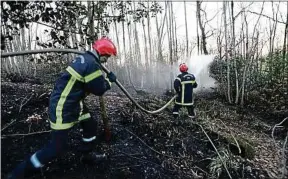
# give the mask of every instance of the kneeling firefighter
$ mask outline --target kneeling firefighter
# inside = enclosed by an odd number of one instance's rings
[[[100,63],[107,61],[108,57],[117,55],[117,51],[115,45],[108,38],[104,37],[94,42],[92,51],[87,51],[82,55],[76,57],[57,80],[55,84],[53,92],[51,94],[49,104],[49,110],[50,126],[52,130],[51,135],[51,141],[46,146],[29,157],[17,166],[7,178],[11,179],[22,178],[26,175],[37,171],[46,164],[67,151],[69,139],[68,134],[70,130],[78,122],[83,130],[82,143],[78,150],[84,158],[93,160],[99,161],[99,156],[102,156],[92,150],[96,147],[96,137],[97,121],[92,119],[87,107],[83,103],[84,98],[90,93],[101,97],[107,90],[111,89],[111,82],[116,82],[116,76],[111,72],[107,75],[108,79],[102,74]]]
[[[195,88],[197,87],[197,83],[193,74],[188,73],[188,66],[184,63],[183,63],[179,65],[179,69],[181,73],[181,74],[178,75],[174,81],[174,88],[176,92],[178,95],[176,99],[175,100],[175,104],[173,110],[173,115],[176,120],[179,116],[179,109],[183,107],[186,107],[188,111],[188,114],[190,118],[195,118],[194,106],[193,93],[193,88]]]

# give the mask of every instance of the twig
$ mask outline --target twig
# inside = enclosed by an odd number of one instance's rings
[[[238,148],[239,152],[240,155],[241,153],[241,149],[238,142],[234,136],[231,131],[226,124],[223,124],[225,123],[221,120],[219,119],[215,119],[218,120],[227,128],[225,129],[229,129],[227,130],[231,133],[230,134],[234,140]]]
[[[84,34],[79,31],[80,30],[76,31],[72,31],[68,29],[64,28],[58,28],[51,25],[47,24],[37,21],[35,22],[33,23],[35,23],[49,27],[54,29],[57,30],[65,32],[70,32],[76,34]],[[101,19],[99,18],[94,20],[100,20],[104,18],[117,18],[121,16],[104,16],[105,17],[101,17]]]
[[[26,95],[24,99],[21,101],[20,108],[19,108],[19,112],[18,113],[20,113],[21,111],[23,106],[26,105],[32,97],[33,96],[33,92],[28,100]],[[27,100],[24,102],[25,99],[27,99]],[[23,103],[24,102],[24,103]]]
[[[213,103],[212,108],[210,104],[210,109],[206,111],[202,111],[203,113],[207,113],[211,111],[215,108],[215,104],[216,104],[214,100]],[[208,104],[207,105],[208,107]],[[205,109],[206,109],[206,108],[205,107]]]
[[[202,126],[203,125],[196,124],[199,125],[202,130],[212,145],[220,159],[222,163],[223,164],[226,171],[230,179],[232,179],[232,178],[227,168],[227,167],[218,151],[211,139],[206,132]]]
[[[264,14],[259,14],[259,13],[248,10],[246,11],[249,13],[250,13],[265,17],[274,21],[275,22],[279,23],[286,24],[285,22],[279,21],[278,20],[268,16]]]
[[[32,123],[29,124],[28,135],[30,133],[31,129]],[[24,143],[25,136],[23,136],[22,143]]]
[[[139,160],[143,162],[150,163],[158,166],[162,168],[163,168],[161,165],[151,161],[136,157],[130,155],[122,151],[118,151],[121,153],[127,156],[128,157]],[[168,168],[167,170],[169,170]]]
[[[282,174],[280,178],[283,178],[284,179],[286,172],[286,159],[285,154],[286,148],[288,137],[288,131],[283,145],[282,156],[282,166],[283,164],[282,170]]]
[[[287,116],[286,118],[284,118],[281,122],[277,124],[273,127],[271,135],[273,139],[275,146],[276,144],[276,142],[274,136],[274,132],[277,126],[278,128],[281,124],[282,126],[282,122],[283,124],[288,118]]]
[[[2,135],[2,137],[9,137],[24,136],[28,136],[37,134],[48,133],[52,131],[53,130],[49,130],[47,131],[33,132],[32,133],[22,134],[14,134]]]
[[[208,173],[201,168],[196,165],[194,167],[206,174],[208,177],[209,175],[209,173]]]
[[[37,97],[40,98],[47,94],[46,92],[44,93]]]
[[[126,168],[130,169],[128,168],[138,167],[142,165],[131,165],[129,166],[125,166],[116,168],[112,168],[113,171],[113,169],[115,170],[124,169],[128,169]]]
[[[13,120],[8,124],[1,129],[1,131],[2,133],[4,129],[5,130],[7,128],[17,120],[15,119]]]
[[[202,178],[202,177],[198,175],[195,171],[192,170],[194,169],[190,169],[190,170],[192,173],[193,178],[198,179],[198,178]]]
[[[244,164],[242,164],[242,179],[244,179],[244,173],[245,167],[244,169]]]
[[[134,136],[146,146],[151,150],[154,151],[154,152],[167,157],[177,159],[181,159],[186,158],[188,157],[175,157],[163,154],[160,152],[151,147],[146,143],[139,137],[135,134],[129,130],[125,128],[124,129],[132,135]]]
[[[286,164],[285,153],[285,149],[287,142],[288,132],[283,146],[282,160],[282,164],[284,164],[281,176],[280,178],[284,178],[286,171]],[[271,135],[274,143],[275,147],[277,147],[277,144],[275,139],[274,136],[275,129],[284,123],[288,118],[287,116],[286,118],[284,118],[281,122],[277,124],[273,127]],[[278,154],[281,155],[281,153],[279,150]]]

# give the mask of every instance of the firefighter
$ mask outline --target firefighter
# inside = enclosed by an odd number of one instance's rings
[[[54,89],[50,96],[49,107],[50,128],[52,129],[51,136],[51,141],[43,148],[33,154],[21,163],[6,177],[10,179],[22,178],[26,175],[40,170],[43,166],[52,160],[61,155],[68,149],[68,144],[69,140],[68,133],[75,124],[79,123],[82,129],[82,145],[80,145],[79,150],[84,158],[89,158],[96,161],[100,155],[92,150],[94,149],[96,144],[96,137],[97,121],[93,120],[87,108],[83,102],[84,98],[90,93],[101,97],[105,92],[111,88],[111,83],[116,81],[116,77],[113,72],[109,73],[106,78],[101,70],[100,63],[106,62],[109,57],[117,55],[117,51],[115,46],[112,41],[105,37],[100,39],[95,41],[92,47],[93,50],[87,51],[82,55],[75,58],[58,79],[55,84]]]
[[[173,110],[173,116],[176,120],[179,116],[179,109],[183,107],[186,107],[188,114],[190,118],[194,119],[195,117],[193,94],[193,88],[195,88],[197,87],[197,83],[193,74],[188,73],[188,66],[184,63],[183,63],[179,65],[179,69],[181,73],[181,74],[178,75],[174,81],[174,88],[176,92],[178,95],[176,99],[175,100],[175,104]]]

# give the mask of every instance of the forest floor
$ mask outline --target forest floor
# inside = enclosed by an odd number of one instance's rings
[[[275,129],[275,142],[271,135],[274,125],[284,119],[268,117],[254,110],[236,107],[228,104],[214,93],[197,93],[195,102],[196,104],[197,120],[191,121],[184,110],[181,114],[181,123],[176,123],[172,117],[171,106],[159,114],[151,115],[145,113],[134,107],[122,92],[106,92],[105,98],[109,120],[111,124],[112,138],[109,143],[104,140],[104,135],[102,121],[98,120],[98,138],[99,144],[96,150],[108,154],[109,158],[105,161],[96,165],[83,164],[78,154],[73,149],[81,142],[81,132],[78,126],[74,127],[70,133],[70,142],[71,150],[45,166],[40,173],[36,174],[30,178],[63,179],[121,178],[135,178],[139,179],[146,178],[218,178],[229,178],[224,166],[226,166],[232,178],[280,178],[283,168],[281,164],[282,159],[283,143],[287,129],[279,128]],[[16,83],[2,81],[1,88],[1,177],[4,178],[13,167],[47,143],[49,139],[49,124],[47,111],[49,96],[52,86],[38,84],[31,82]],[[150,94],[134,95],[137,101],[146,108],[157,109],[170,99],[170,96],[157,96]],[[94,118],[100,118],[98,97],[91,95],[87,97],[86,102]],[[26,120],[33,115],[39,118],[38,122],[27,122]]]

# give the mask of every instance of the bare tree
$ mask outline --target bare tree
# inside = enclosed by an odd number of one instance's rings
[[[278,17],[279,9],[279,4],[278,4],[276,13],[274,7],[274,3],[272,0],[271,5],[272,3],[271,9],[272,7],[273,16],[273,20],[272,18],[273,22],[272,25],[268,26],[270,27],[270,32],[269,30],[270,34],[269,38],[270,42],[269,45],[270,53],[272,54],[274,51],[274,44],[276,32],[277,26]],[[271,20],[269,20],[269,23],[271,23]]]
[[[227,25],[226,10],[227,12],[226,7],[226,3],[228,3],[224,1],[223,3],[223,7],[224,23],[224,28],[225,44],[225,57],[227,64],[227,92],[228,102],[231,103],[232,103],[231,97],[230,80],[230,59],[228,57],[228,44],[227,29]]]
[[[85,37],[84,38],[84,33],[80,33],[79,35],[80,41],[79,42],[81,51],[82,50],[87,50],[85,48],[86,44]],[[80,29],[82,27],[82,23],[84,18],[80,19],[81,18],[78,18],[76,24],[77,29]],[[80,3],[79,1],[80,5],[82,4],[81,0]]]
[[[287,48],[287,43],[288,29],[288,2],[285,3],[287,4],[286,21],[285,30],[283,42],[283,49],[282,53],[283,55],[283,59],[285,59],[286,52]]]
[[[242,77],[241,97],[241,101],[240,104],[243,105],[245,105],[244,104],[245,84],[248,71],[249,68],[253,58],[254,58],[254,54],[255,54],[258,41],[257,37],[255,41],[255,39],[254,37],[257,30],[256,30],[261,16],[259,16],[254,26],[252,37],[251,45],[249,47],[249,31],[248,27],[247,16],[245,12],[243,13],[246,30],[246,44],[245,48],[246,53],[245,58],[245,64]],[[263,1],[260,14],[262,14],[264,7],[264,3]],[[255,35],[259,37],[259,33],[256,34],[258,35]],[[256,45],[255,43],[256,40]]]
[[[2,63],[0,64],[4,65],[5,72],[8,74],[11,74],[12,72],[12,68],[11,70],[10,63],[11,59],[9,58],[5,58],[1,59],[2,61]],[[6,35],[7,27],[6,29],[4,25],[0,27],[2,28],[1,29],[2,33],[5,33]],[[4,39],[5,47],[5,51],[8,51],[8,44],[7,40]]]
[[[198,28],[199,24],[198,18],[199,16],[198,17],[198,12],[196,9],[196,26],[197,40],[197,54],[200,55],[200,41],[199,30],[199,26]],[[197,5],[197,2],[196,3]]]
[[[135,51],[137,55],[137,68],[140,64],[141,66],[141,58],[142,60],[141,55],[139,40],[138,32],[137,28],[137,24],[138,23],[134,22],[134,32],[135,46],[136,50]]]
[[[169,21],[167,17],[166,19],[167,33],[168,40],[169,54],[169,62],[171,70],[170,77],[170,88],[172,91],[173,87],[173,83],[172,85],[173,77],[172,69],[173,61],[173,54],[172,49],[173,51],[172,47],[173,49],[172,44],[173,44],[172,33],[172,29],[171,18],[171,14],[170,9],[169,2],[167,2],[166,1],[165,6],[168,12],[169,16],[169,20],[170,19]]]
[[[136,89],[133,83],[131,76],[131,68],[128,68],[134,65],[132,64],[134,63],[133,60],[132,50],[131,35],[132,37],[131,32],[131,26],[129,21],[127,24],[128,35],[129,39],[128,37],[129,43],[129,58],[126,59],[125,57],[125,60],[129,59],[128,60],[128,62],[125,62],[129,65],[126,65],[127,70],[128,74],[129,81],[132,86],[136,92]]]
[[[147,39],[145,27],[144,19],[142,19],[142,24],[144,39],[144,53],[145,57],[144,55],[145,59],[145,68],[147,73],[149,67],[149,65],[148,67],[149,63],[148,58],[147,59],[148,55],[148,54]]]
[[[236,56],[235,43],[235,25],[234,8],[234,3],[235,2],[231,1],[231,21],[232,21],[231,25],[232,39],[231,58],[235,60],[233,60],[234,62],[235,78],[236,89],[235,104],[238,104],[239,94],[239,81],[238,77],[237,62]]]
[[[189,55],[188,53],[189,49],[189,42],[188,31],[187,18],[186,1],[184,1],[184,9],[185,23],[186,38],[186,57],[190,56]]]
[[[174,61],[178,61],[178,57],[177,50],[178,52],[177,45],[177,41],[176,28],[176,24],[175,17],[173,9],[173,4],[172,2],[168,3],[170,4],[170,9],[169,7],[170,11],[169,10],[170,14],[170,24],[172,31],[171,30],[172,46],[172,52],[173,60],[172,64]]]
[[[158,55],[157,59],[159,59],[159,61],[163,62],[163,57],[161,44],[163,35],[163,30],[161,33],[161,29],[164,29],[163,28],[161,28],[161,25],[159,28],[158,18],[157,15],[155,19],[156,23],[157,37],[158,38],[157,41],[157,49]],[[162,27],[164,26],[162,24],[162,26]],[[166,14],[165,15],[166,17]],[[164,20],[165,22],[165,19]]]
[[[288,44],[287,42],[288,40],[288,2],[286,3],[287,5],[286,19],[285,32],[284,36],[283,49],[283,53],[282,51],[283,56],[283,60],[286,59],[287,61],[286,56],[287,56],[286,53],[288,52],[286,52]],[[287,78],[288,73],[287,70],[288,72],[287,67],[288,67],[287,64],[288,63],[285,63],[283,68],[286,73],[286,74],[284,72],[283,77],[283,88],[285,84],[284,79],[285,79],[285,75]],[[286,87],[288,83],[288,80],[286,80]]]
[[[126,54],[126,37],[125,39],[126,34],[124,33],[126,33],[125,28],[125,21],[123,18],[121,23],[122,25],[122,35],[123,51],[123,57],[124,61],[127,61]],[[128,72],[129,70],[127,66],[126,67],[127,76],[129,76],[129,72]],[[124,7],[122,4],[122,8],[121,11],[123,15],[124,12]],[[123,3],[122,1],[121,3]]]
[[[119,35],[117,34],[119,34],[117,26],[116,19],[113,19],[113,21],[115,33],[117,45],[117,49],[119,53],[118,54],[118,55],[120,58],[119,62],[121,67],[121,48],[120,44]],[[112,11],[112,15],[115,16],[114,12],[115,11],[111,10]]]
[[[137,24],[135,20],[133,24],[134,26],[133,25],[134,29],[133,27],[134,35],[134,39],[136,60],[137,67],[138,67],[142,64],[141,63],[142,58],[141,53],[139,39],[139,34],[138,36],[139,32],[138,34]],[[136,9],[136,3],[134,0],[133,5],[133,11],[137,10]],[[142,74],[142,85],[144,82],[143,83],[144,79],[143,75]]]
[[[167,9],[165,9],[165,12],[164,17],[161,24],[159,26],[158,17],[157,15],[155,18],[156,23],[157,39],[157,56],[158,62],[159,60],[161,64],[162,63],[164,62],[163,53],[162,44],[164,35],[163,35],[166,17],[167,17]],[[160,63],[156,63],[156,68],[155,66],[156,71],[159,71],[160,70],[158,64]],[[158,78],[156,78],[156,86],[157,84],[156,88],[159,84],[159,82],[157,80],[159,80],[159,76]]]
[[[90,35],[91,33],[93,38],[95,34],[94,21],[94,3],[93,1],[89,1],[87,2],[88,8],[88,15],[89,29]],[[92,42],[89,42],[88,45],[89,45],[89,49],[91,49],[91,45],[90,43]]]
[[[149,11],[150,13],[150,8],[149,1],[147,1],[148,12],[146,13],[148,13],[147,16],[147,31],[149,46],[149,55],[150,65],[151,63],[153,58],[152,57],[153,53],[152,49],[151,34],[152,36],[151,32],[150,21],[150,16]],[[145,57],[148,58],[148,57],[149,56]]]
[[[207,54],[208,56],[207,45],[206,47],[207,42],[206,41],[206,35],[204,27],[202,22],[201,15],[200,11],[202,10],[201,7],[201,3],[203,2],[197,1],[196,0],[197,8],[196,12],[197,14],[197,18],[200,30],[201,30],[201,48],[206,56]]]

